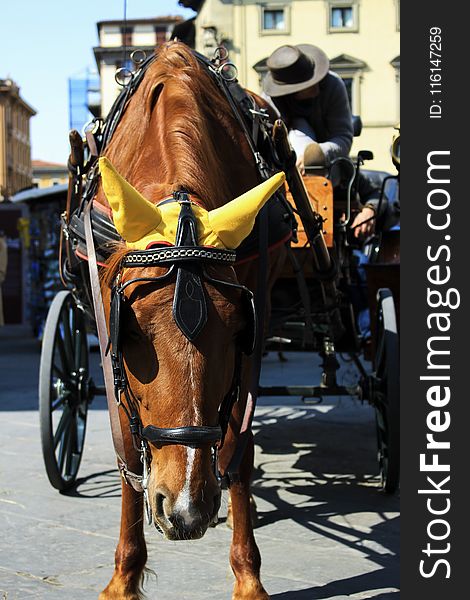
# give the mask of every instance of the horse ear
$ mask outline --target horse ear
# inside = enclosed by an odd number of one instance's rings
[[[100,157],[99,162],[99,169],[101,174],[103,189],[113,213],[113,219],[115,227],[124,240],[132,243],[141,239],[151,231],[157,228],[161,221],[161,215],[159,210],[156,206],[146,199],[121,176],[106,157]]]
[[[267,201],[285,181],[285,174],[281,172],[276,174],[267,180],[225,205],[209,212],[208,216],[209,224],[213,231],[222,242],[227,249],[236,249],[252,230],[258,213]]]

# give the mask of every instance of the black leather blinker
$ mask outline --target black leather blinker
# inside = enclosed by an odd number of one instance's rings
[[[188,265],[187,267],[179,267],[177,274],[173,306],[173,317],[177,325],[188,340],[193,341],[198,335],[207,321],[207,306],[203,284],[199,273],[193,271],[192,267]]]
[[[189,341],[195,340],[206,323],[208,318],[206,297],[201,275],[201,269],[199,265],[182,262],[178,266],[172,312],[176,324]],[[184,192],[175,192],[175,198],[181,206],[176,237],[176,246],[197,246],[197,222],[192,211],[190,200]]]

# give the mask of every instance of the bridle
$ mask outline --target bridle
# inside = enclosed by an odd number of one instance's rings
[[[218,467],[218,452],[222,446],[233,406],[239,400],[242,354],[250,354],[254,351],[257,368],[252,369],[252,381],[256,386],[261,361],[263,321],[266,298],[267,248],[267,216],[266,207],[261,210],[259,217],[259,248],[258,285],[256,301],[251,291],[243,285],[217,280],[210,276],[205,267],[212,264],[234,265],[235,251],[199,246],[191,202],[185,192],[177,192],[169,201],[179,202],[181,206],[176,244],[172,247],[154,248],[126,253],[122,261],[112,289],[109,326],[109,341],[105,352],[107,332],[103,310],[91,220],[91,206],[98,187],[98,166],[96,160],[86,170],[87,176],[78,211],[83,216],[92,296],[101,349],[113,441],[120,471],[126,482],[144,493],[147,517],[151,521],[151,513],[147,489],[149,472],[148,443],[158,447],[170,444],[197,447],[209,444],[212,450],[214,472],[220,483],[230,484],[238,478],[238,469],[249,436],[256,398],[248,401],[235,451],[222,479]],[[220,406],[218,424],[214,426],[192,426],[161,428],[151,425],[143,428],[138,412],[136,399],[132,394],[125,371],[120,337],[122,305],[125,301],[124,291],[132,283],[151,282],[164,284],[172,279],[176,280],[173,308],[173,318],[180,329],[189,340],[196,338],[206,322],[207,308],[203,283],[240,289],[247,318],[247,325],[238,340],[232,384]],[[266,125],[269,117],[266,111],[258,110],[252,98],[234,83],[226,80],[221,74],[222,62],[212,61],[193,51],[199,63],[206,69],[221,92],[225,96],[250,148],[261,181],[270,177],[270,168],[255,144],[259,135],[272,148]],[[128,105],[128,101],[143,79],[146,70],[156,57],[152,56],[145,60],[114,104],[102,129],[100,124],[96,132],[87,134],[87,139],[95,157],[104,151]],[[127,416],[134,446],[139,453],[143,468],[142,476],[129,470],[117,408],[122,409]],[[160,277],[148,278],[138,277],[122,282],[122,270],[148,266],[168,267],[168,271]],[[80,181],[81,171],[76,169],[75,182]],[[275,155],[269,150],[270,159],[275,163]]]
[[[199,246],[197,238],[197,223],[191,207],[193,203],[185,192],[174,192],[171,201],[180,203],[180,208],[175,245],[129,252],[123,258],[112,288],[110,306],[108,350],[111,358],[114,383],[114,393],[116,401],[127,417],[135,449],[140,452],[143,465],[143,475],[141,480],[148,521],[152,519],[147,487],[150,471],[148,458],[149,444],[160,448],[166,445],[180,445],[194,447],[211,445],[212,461],[215,476],[220,483],[222,479],[218,466],[218,453],[223,444],[233,406],[237,402],[240,392],[242,353],[248,355],[253,352],[256,339],[256,315],[253,292],[241,284],[216,279],[207,272],[206,265],[233,265],[236,257],[235,251]],[[138,402],[130,387],[124,363],[121,339],[122,315],[123,304],[127,302],[124,292],[130,285],[142,283],[165,284],[175,279],[175,288],[172,313],[175,323],[189,341],[193,342],[202,331],[207,321],[207,302],[204,283],[240,290],[246,321],[245,327],[237,339],[234,370],[231,386],[220,406],[218,414],[218,424],[213,426],[195,426],[191,425],[168,428],[158,427],[152,424],[144,427],[139,416]],[[122,270],[140,267],[158,267],[169,267],[163,275],[152,277],[136,277],[122,281]]]

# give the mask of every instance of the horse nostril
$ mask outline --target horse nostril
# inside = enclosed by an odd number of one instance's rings
[[[161,493],[157,493],[156,496],[156,512],[157,516],[162,517],[164,516],[164,508],[163,504],[166,497],[165,495]]]
[[[184,518],[177,513],[172,513],[172,514],[168,516],[168,519],[171,524],[176,528],[184,528],[185,523],[184,522]]]

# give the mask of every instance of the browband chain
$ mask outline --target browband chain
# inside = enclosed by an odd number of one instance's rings
[[[132,251],[125,255],[122,261],[122,267],[151,266],[158,266],[165,263],[173,263],[176,261],[202,261],[206,260],[221,263],[233,264],[236,259],[236,252],[232,250],[219,249],[215,248],[205,248],[190,246],[178,246],[174,247],[157,248],[139,251]]]

